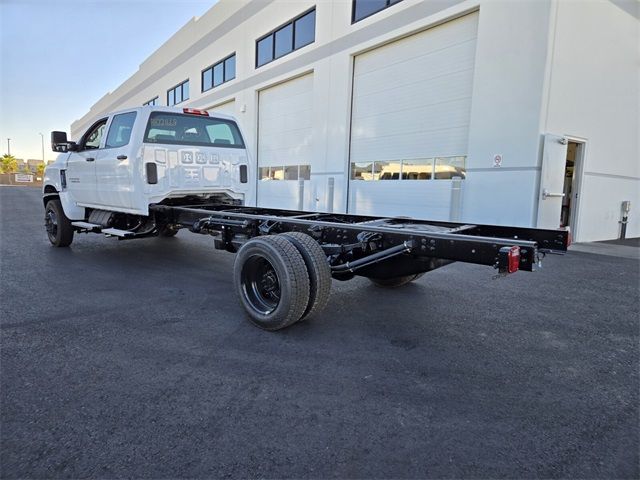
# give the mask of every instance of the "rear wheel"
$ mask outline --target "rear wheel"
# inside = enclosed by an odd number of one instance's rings
[[[69,219],[66,216],[59,199],[56,198],[48,201],[45,210],[45,226],[48,238],[52,245],[56,247],[66,247],[72,243],[74,234],[74,230]]]
[[[369,280],[375,285],[379,287],[388,288],[393,288],[405,285],[413,281],[418,279],[424,275],[424,272],[421,273],[404,276],[389,278],[370,278]]]
[[[304,260],[310,280],[310,287],[309,302],[301,320],[321,311],[325,308],[329,298],[331,289],[331,270],[328,262],[327,257],[322,248],[312,237],[306,234],[298,232],[288,232],[280,235],[288,240],[298,249]]]
[[[280,330],[298,321],[304,314],[309,302],[309,277],[303,257],[295,246],[288,240],[279,236],[265,236],[255,238],[246,243],[237,254],[234,265],[234,286],[242,304],[251,322],[258,327],[268,330]]]

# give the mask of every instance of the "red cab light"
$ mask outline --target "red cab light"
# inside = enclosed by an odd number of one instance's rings
[[[205,116],[209,116],[208,112],[209,111],[190,108],[184,108],[183,111],[185,114],[198,115]]]

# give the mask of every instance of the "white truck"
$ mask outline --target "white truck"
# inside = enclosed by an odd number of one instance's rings
[[[380,287],[397,287],[413,281],[425,273],[455,261],[489,265],[506,274],[520,270],[533,271],[545,253],[565,253],[570,240],[569,231],[456,223],[448,222],[269,209],[246,205],[254,203],[256,169],[250,159],[238,124],[232,117],[189,108],[147,106],[120,111],[99,119],[75,142],[68,140],[65,132],[52,132],[52,149],[61,155],[46,169],[43,185],[46,230],[50,242],[58,248],[71,245],[75,233],[100,233],[123,240],[156,236],[171,237],[181,229],[213,236],[216,248],[238,253],[234,266],[234,287],[249,318],[256,326],[269,330],[278,330],[320,312],[328,301],[332,278],[345,281],[357,275],[366,277]]]

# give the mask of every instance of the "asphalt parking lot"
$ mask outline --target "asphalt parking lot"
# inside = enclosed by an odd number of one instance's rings
[[[77,235],[70,249],[52,249],[46,238],[39,190],[21,187],[0,187],[1,478],[89,477],[440,478],[639,478],[639,263],[633,259],[579,252],[547,257],[542,270],[494,280],[492,268],[457,263],[432,272],[415,283],[397,290],[381,290],[364,279],[334,283],[329,306],[319,318],[276,333],[263,332],[247,322],[230,286],[233,255],[212,249],[211,239],[182,232],[175,237],[122,242],[96,235]]]

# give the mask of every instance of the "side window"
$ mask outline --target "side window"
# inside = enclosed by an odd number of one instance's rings
[[[132,130],[136,116],[136,111],[127,113],[115,115],[111,123],[107,137],[105,148],[113,148],[125,146],[129,143]]]
[[[84,136],[82,140],[81,147],[82,150],[94,149],[98,149],[100,145],[104,132],[107,120],[108,119],[104,119],[93,125],[90,129]]]

